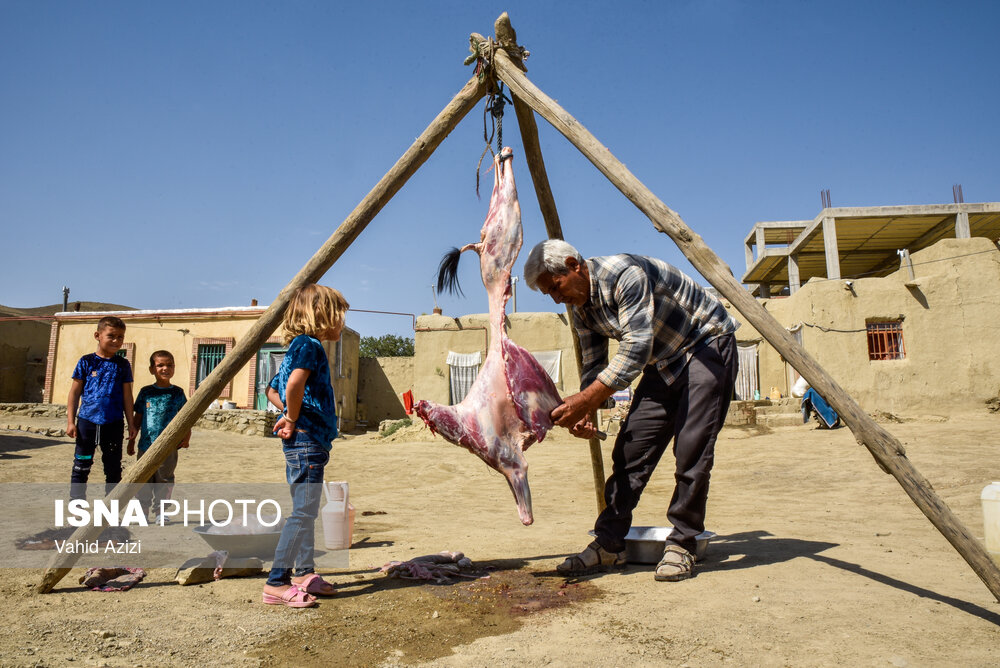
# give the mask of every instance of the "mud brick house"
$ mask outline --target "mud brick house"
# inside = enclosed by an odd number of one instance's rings
[[[183,388],[189,398],[201,382],[232,349],[264,311],[260,306],[208,309],[137,310],[113,312],[57,313],[51,322],[43,401],[64,403],[68,394],[73,370],[79,358],[95,349],[93,333],[100,317],[115,315],[126,323],[125,343],[119,354],[125,356],[133,366],[135,390],[155,381],[148,370],[150,353],[161,349],[173,352],[177,369],[172,383]],[[219,403],[240,409],[265,409],[267,404],[264,392],[286,349],[279,336],[272,336],[260,349],[255,358],[239,371],[218,397]],[[344,432],[353,429],[356,416],[360,337],[356,331],[345,327],[340,342],[323,342],[329,357],[332,381]]]
[[[742,279],[768,309],[824,368],[867,410],[912,410],[944,405],[980,406],[1000,390],[1000,358],[996,355],[1000,342],[1000,203],[960,203],[939,205],[825,208],[812,221],[758,222],[745,239],[747,270]],[[799,374],[746,323],[736,333],[741,345],[742,384],[747,392],[769,392],[773,386],[786,396]]]
[[[46,348],[50,323],[45,318],[28,316],[15,309],[0,308],[0,403],[9,402],[41,402],[44,381]]]

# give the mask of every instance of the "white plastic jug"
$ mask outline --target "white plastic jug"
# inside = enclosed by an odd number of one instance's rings
[[[985,544],[986,550],[1000,563],[1000,482],[995,481],[983,489],[981,496],[984,522]]]
[[[321,511],[324,533],[324,544],[327,549],[348,549],[352,543],[353,528],[355,512],[354,508],[349,502],[348,483],[344,481],[324,482],[324,491],[328,502]]]

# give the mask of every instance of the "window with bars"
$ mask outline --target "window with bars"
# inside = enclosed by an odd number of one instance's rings
[[[135,364],[135,357],[136,343],[126,342],[119,351],[117,351],[116,355],[122,357],[127,360],[133,368]]]
[[[197,366],[196,387],[215,369],[225,356],[226,350],[226,344],[202,344],[198,345],[197,354]]]
[[[905,352],[901,321],[882,321],[876,322],[868,321],[866,325],[869,360],[900,360],[905,358]]]
[[[235,339],[230,337],[194,337],[191,343],[189,373],[189,396],[193,395],[203,380],[207,378],[233,348],[235,344]],[[232,379],[219,392],[218,399],[228,399],[232,397]]]

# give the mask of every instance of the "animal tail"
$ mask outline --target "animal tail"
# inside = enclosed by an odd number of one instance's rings
[[[446,291],[452,294],[456,294],[464,296],[459,284],[458,273],[458,267],[461,253],[461,249],[454,247],[445,253],[440,262],[438,272],[437,290],[439,293]]]

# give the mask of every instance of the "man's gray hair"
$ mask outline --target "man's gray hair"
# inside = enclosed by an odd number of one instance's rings
[[[552,275],[564,275],[570,272],[565,263],[566,258],[572,257],[582,264],[584,261],[580,253],[571,245],[563,240],[555,239],[549,239],[536,244],[529,253],[524,266],[524,279],[529,288],[538,291],[537,281],[540,274],[546,272]]]

